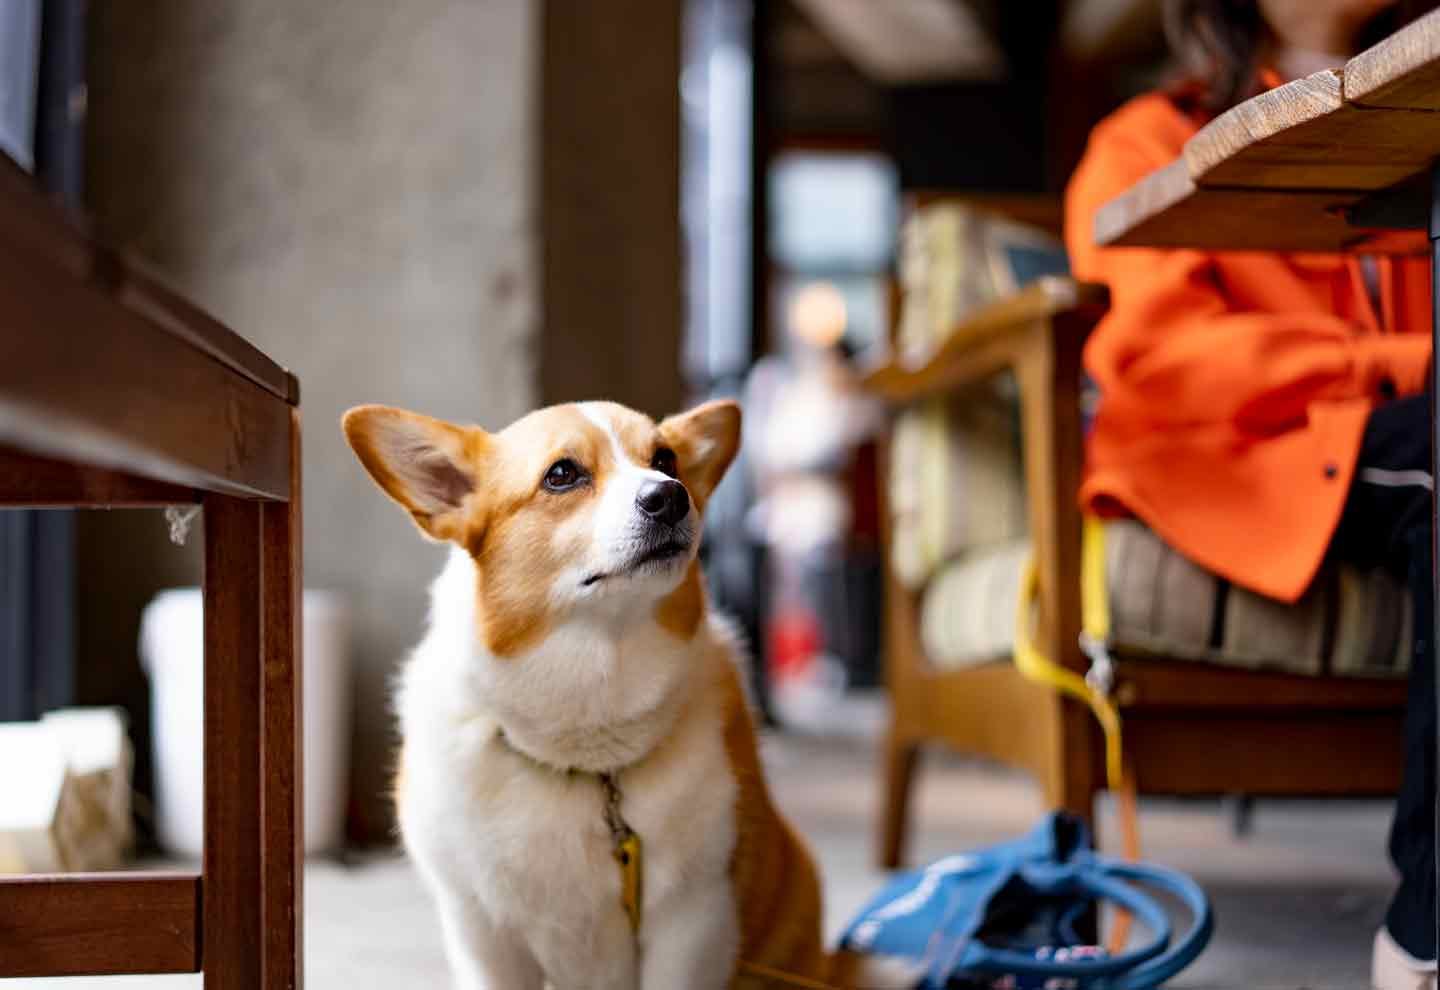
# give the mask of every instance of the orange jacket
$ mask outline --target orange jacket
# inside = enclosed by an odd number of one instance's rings
[[[1383,396],[1422,392],[1430,355],[1429,264],[1423,255],[1378,259],[1380,313],[1371,304],[1358,259],[1341,255],[1096,248],[1091,227],[1098,208],[1152,170],[1171,162],[1204,120],[1186,114],[1171,94],[1154,93],[1132,100],[1097,126],[1066,194],[1066,240],[1076,277],[1109,285],[1112,307],[1087,344],[1084,364],[1102,392],[1087,450],[1087,468],[1080,499],[1092,511],[1133,513],[1200,566],[1261,593],[1287,601],[1300,597],[1320,565],[1344,505],[1368,412]]]

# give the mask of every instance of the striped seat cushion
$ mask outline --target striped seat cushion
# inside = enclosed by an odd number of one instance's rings
[[[1106,524],[1107,587],[1115,653],[1132,658],[1158,657],[1312,675],[1401,676],[1408,670],[1412,611],[1404,588],[1385,572],[1340,566],[1327,567],[1304,597],[1290,606],[1233,586],[1196,566],[1135,520],[1117,520]],[[1015,608],[1022,570],[1029,551],[1025,540],[968,551],[943,568],[924,589],[921,608],[921,639],[931,664],[949,670],[1010,657],[1013,648]]]

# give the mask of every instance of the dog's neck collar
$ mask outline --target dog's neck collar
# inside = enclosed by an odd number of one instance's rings
[[[604,771],[594,771],[573,767],[561,767],[543,760],[516,746],[501,727],[497,727],[496,740],[499,745],[539,770],[569,777],[580,775],[592,776],[600,783],[604,798],[602,814],[611,839],[612,852],[621,872],[621,904],[630,922],[632,932],[637,935],[643,912],[643,846],[640,836],[630,826],[623,816],[621,808],[623,798],[618,775],[634,763]]]
[[[634,766],[639,760],[628,762],[608,769],[600,770],[570,765],[563,765],[541,757],[517,745],[501,726],[496,728],[495,740],[501,747],[538,770],[567,777],[582,775],[591,776],[603,782],[607,779],[615,780],[620,773]]]

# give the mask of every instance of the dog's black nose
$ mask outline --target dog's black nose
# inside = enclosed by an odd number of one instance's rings
[[[638,493],[637,504],[641,511],[656,521],[672,525],[677,523],[685,517],[689,510],[689,496],[683,485],[676,480],[651,481],[643,485]]]

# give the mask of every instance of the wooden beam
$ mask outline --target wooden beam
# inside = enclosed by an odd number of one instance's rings
[[[18,250],[13,242],[0,240],[0,310],[6,314],[5,332],[0,335],[0,442],[42,456],[73,461],[174,485],[281,499],[289,494],[289,407],[284,401],[173,334],[129,310],[93,284],[80,282],[39,255]]]
[[[0,446],[0,506],[12,508],[21,507],[138,508],[194,503],[200,501],[200,494],[194,490],[108,470],[47,459]]]
[[[0,338],[0,443],[44,457],[75,462],[171,485],[282,499],[289,494],[289,402],[299,397],[293,378],[238,336],[164,288],[130,262],[94,243],[77,220],[43,197],[30,179],[8,162],[0,165],[0,308],[7,320]]]
[[[1440,152],[1440,113],[1381,111],[1348,103],[1343,98],[1341,72],[1324,71],[1293,81],[1245,101],[1210,122],[1185,144],[1184,157],[1190,177],[1199,187],[1373,191],[1391,186],[1426,168]]]
[[[1305,711],[1402,712],[1405,704],[1406,682],[1403,678],[1320,677],[1263,670],[1245,670],[1221,665],[1165,661],[1149,657],[1130,660],[1122,659],[1118,667],[1116,696],[1127,712],[1133,709],[1203,709],[1209,712],[1264,709],[1273,713]]]
[[[1347,192],[1202,189],[1189,185],[1186,192],[1168,199],[1164,180],[1155,173],[1131,190],[1136,196],[1127,195],[1108,204],[1097,214],[1094,229],[1097,243],[1112,246],[1172,247],[1217,250],[1341,251],[1361,247],[1383,253],[1412,253],[1423,248],[1423,242],[1405,232],[1379,231],[1354,227],[1345,221],[1345,211],[1361,200],[1361,194]]]
[[[264,790],[261,778],[263,697],[261,503],[217,494],[205,501],[204,632],[204,864],[205,888],[202,957],[208,990],[250,990],[260,986],[264,959],[261,813]]]
[[[1423,238],[1349,225],[1345,214],[1358,203],[1410,181],[1440,155],[1440,11],[1429,14],[1349,62],[1342,71],[1325,71],[1291,82],[1246,101],[1210,122],[1187,142],[1180,157],[1102,207],[1094,221],[1094,239],[1102,245],[1244,250],[1332,251],[1360,248],[1377,253],[1409,253],[1425,249]]]
[[[95,242],[82,218],[69,213],[39,193],[32,178],[7,159],[0,157],[0,228],[4,228],[6,241],[21,253],[41,258],[78,280],[113,292],[119,301],[280,398],[298,404],[298,384],[296,379],[255,347],[196,306],[169,289],[134,256],[118,254]]]
[[[300,410],[292,410],[292,499],[287,503],[264,503],[261,512],[261,568],[262,600],[261,641],[263,668],[261,727],[261,867],[265,880],[261,907],[262,969],[266,990],[299,990],[303,981],[303,884],[304,838],[301,619],[301,509]]]
[[[1208,123],[1186,142],[1182,156],[1189,176],[1198,185],[1243,185],[1242,178],[1249,173],[1264,181],[1275,154],[1294,147],[1296,128],[1324,126],[1343,106],[1339,72],[1326,70],[1284,84],[1234,106]],[[1335,183],[1321,184],[1321,188],[1338,188]]]
[[[1198,712],[1193,715],[1169,713],[1150,719],[1139,713],[1124,716],[1125,742],[1141,792],[1172,795],[1210,795],[1240,792],[1254,795],[1327,796],[1393,796],[1400,784],[1402,751],[1395,743],[1402,733],[1400,712],[1349,713],[1332,710],[1307,718],[1278,718],[1271,712],[1222,714]]]
[[[199,971],[200,878],[196,873],[116,874],[25,875],[0,880],[0,978],[63,976],[180,973]]]
[[[1344,213],[1369,195],[1360,191],[1303,189],[1290,190],[1198,187],[1188,174],[1184,159],[1179,159],[1143,179],[1097,212],[1092,229],[1097,243],[1108,246],[1172,247],[1223,250],[1341,251],[1362,246],[1375,252],[1404,254],[1425,250],[1425,241],[1411,232],[1352,227]]]
[[[116,288],[116,296],[120,303],[165,329],[290,404],[295,405],[300,402],[298,378],[277,365],[249,342],[220,323],[203,310],[168,288],[135,257],[126,256],[123,279]]]
[[[682,232],[680,218],[681,107],[678,80],[682,64],[681,4],[638,0],[607,0],[603,3],[548,0],[538,5],[540,146],[537,182],[542,311],[536,352],[540,404],[573,401],[599,394],[658,416],[679,407],[684,397],[680,369],[683,314]]]
[[[1378,45],[1354,57],[1345,67],[1343,88],[1346,101],[1362,106],[1440,111],[1440,10],[1419,18]]]

